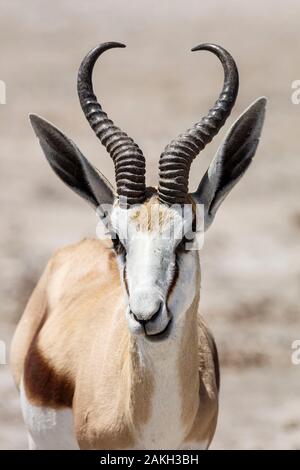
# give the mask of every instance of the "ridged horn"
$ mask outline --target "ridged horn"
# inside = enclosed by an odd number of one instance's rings
[[[115,42],[108,42],[99,45],[90,51],[83,60],[79,68],[77,86],[80,103],[83,111],[90,125],[101,142],[106,148],[114,163],[117,192],[119,196],[127,197],[127,202],[129,206],[133,204],[142,203],[145,198],[145,159],[141,150],[127,134],[114,125],[113,121],[108,118],[106,113],[102,109],[94,93],[92,81],[92,75],[94,66],[99,56],[108,49],[119,47],[125,47],[125,45]]]
[[[159,184],[158,188],[159,200],[164,203],[169,205],[187,202],[189,174],[191,164],[193,160],[198,154],[213,138],[224,124],[230,113],[233,107],[238,93],[239,79],[237,67],[233,58],[227,51],[218,45],[210,44],[202,44],[192,49],[192,51],[205,50],[212,52],[219,58],[223,66],[224,72],[224,82],[222,91],[218,99],[205,117],[203,118],[191,128],[170,143],[164,150],[160,157],[159,166]]]

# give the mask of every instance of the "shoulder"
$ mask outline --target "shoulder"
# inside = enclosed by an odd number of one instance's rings
[[[78,297],[83,288],[87,293],[96,283],[99,288],[104,283],[111,281],[114,277],[118,278],[118,271],[116,257],[111,247],[111,242],[93,239],[84,239],[78,243],[62,248],[55,252],[49,262],[48,269],[48,301],[50,306],[55,304],[68,293],[73,292]]]
[[[83,239],[82,241],[65,247],[58,250],[53,254],[48,264],[49,270],[49,275],[50,279],[57,276],[73,274],[71,277],[78,277],[85,276],[88,272],[97,271],[98,275],[104,268],[106,272],[110,269],[114,268],[116,261],[114,253],[111,248],[111,241],[92,239]]]
[[[78,261],[78,258],[84,257],[85,260],[90,260],[95,256],[108,257],[110,252],[111,242],[107,240],[103,240],[91,239],[85,238],[79,242],[59,249],[55,251],[51,258],[49,263],[51,271],[55,268],[57,268],[68,263],[72,263]]]

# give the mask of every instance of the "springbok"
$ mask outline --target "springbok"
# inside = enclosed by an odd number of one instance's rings
[[[80,67],[78,77],[78,93],[82,109],[90,125],[111,156],[115,167],[117,194],[103,175],[94,168],[70,139],[50,123],[35,115],[30,116],[31,123],[47,159],[55,173],[70,187],[95,208],[109,231],[112,240],[86,239],[77,244],[58,250],[50,260],[30,299],[18,326],[12,344],[11,359],[15,381],[20,391],[21,408],[28,432],[30,449],[207,449],[211,442],[216,428],[218,412],[219,370],[217,350],[212,336],[198,311],[200,292],[200,271],[199,250],[187,249],[187,239],[192,246],[197,204],[202,208],[204,231],[209,227],[220,204],[248,167],[256,151],[264,120],[266,98],[258,98],[234,123],[195,192],[188,193],[189,170],[194,158],[218,132],[231,112],[237,96],[239,79],[236,65],[230,54],[220,46],[203,43],[192,50],[208,50],[218,57],[224,68],[224,84],[219,98],[205,117],[168,145],[160,156],[158,189],[145,187],[145,159],[139,147],[107,117],[95,97],[92,82],[92,73],[96,60],[105,50],[125,46],[114,42],[99,45],[87,54]],[[165,236],[181,232],[181,236]]]

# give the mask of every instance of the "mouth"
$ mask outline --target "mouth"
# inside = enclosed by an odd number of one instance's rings
[[[159,342],[164,340],[168,338],[170,334],[172,327],[172,319],[170,318],[166,326],[161,332],[151,335],[147,334],[146,330],[144,330],[145,332],[145,336],[149,342]]]

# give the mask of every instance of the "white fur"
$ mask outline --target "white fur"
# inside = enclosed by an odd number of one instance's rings
[[[124,209],[117,206],[112,210],[111,219],[113,229],[118,235],[126,250],[126,260],[119,256],[119,265],[122,279],[126,264],[126,278],[129,294],[127,300],[128,307],[126,313],[129,329],[133,335],[144,335],[144,327],[135,319],[148,320],[145,328],[148,334],[158,334],[166,328],[170,318],[176,323],[179,315],[185,313],[185,306],[190,305],[195,288],[195,260],[198,254],[192,250],[179,258],[185,259],[183,268],[181,261],[179,265],[180,269],[185,271],[183,276],[177,283],[175,290],[177,292],[176,299],[167,299],[169,288],[175,273],[176,265],[176,247],[184,235],[190,233],[192,229],[192,209],[188,204],[183,213],[181,207],[163,208],[167,213],[167,222],[163,224],[158,223],[158,204],[153,204],[154,230],[139,230],[139,217],[144,218],[141,214],[144,206]],[[161,304],[161,312],[153,321],[148,321],[160,306]]]
[[[149,368],[154,380],[154,392],[151,398],[151,412],[150,417],[146,424],[142,426],[138,435],[138,447],[144,449],[176,449],[184,439],[184,430],[181,418],[181,402],[179,377],[177,364],[178,358],[178,342],[171,338],[161,343],[150,343],[142,337],[139,341],[140,350],[146,367]]]
[[[20,388],[20,395],[21,407],[24,421],[26,425],[28,432],[29,449],[36,450],[80,450],[75,436],[72,410],[68,408],[55,410],[50,408],[36,406],[30,403],[26,396],[22,380]]]
[[[189,308],[195,294],[195,285],[191,280],[195,274],[196,265],[195,258],[199,253],[192,252],[184,257],[181,263],[178,285],[170,302],[175,320],[170,336],[162,342],[150,342],[144,337],[138,337],[138,345],[140,353],[145,365],[150,371],[154,379],[154,394],[152,398],[152,403],[150,419],[141,430],[139,441],[141,449],[179,449],[188,431],[183,427],[182,416],[182,402],[178,364],[181,340],[185,325],[185,318],[179,314]],[[200,448],[206,448],[208,443],[203,443]],[[197,410],[197,402],[195,402],[195,415]],[[199,448],[199,444],[194,449]]]

